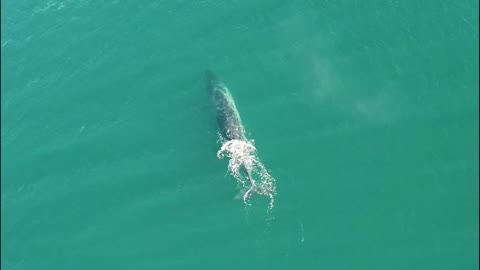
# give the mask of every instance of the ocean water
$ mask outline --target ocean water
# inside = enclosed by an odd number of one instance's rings
[[[478,1],[466,0],[425,1],[281,0],[177,1],[3,0],[1,10],[1,269],[478,269],[479,234],[478,53]],[[218,159],[218,130],[203,76],[206,69],[214,70],[231,91],[250,139],[254,139],[259,157],[277,183],[274,208],[268,212],[268,198],[252,195],[249,206],[234,198],[238,191],[236,181],[227,171],[228,161]]]

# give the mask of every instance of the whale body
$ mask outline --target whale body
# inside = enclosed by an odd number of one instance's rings
[[[218,78],[212,71],[206,71],[206,81],[208,90],[212,98],[216,113],[218,125],[220,129],[222,137],[226,145],[230,142],[239,141],[249,143],[246,137],[244,128],[242,124],[240,116],[232,96],[228,89]],[[248,159],[242,160],[241,167],[242,170],[246,175],[251,184],[250,188],[242,190],[237,197],[241,194],[244,199],[248,197],[250,193],[257,189],[256,182],[252,177],[253,163]]]
[[[239,114],[232,96],[228,89],[217,77],[212,71],[206,71],[207,87],[213,100],[217,117],[217,121],[221,132],[222,137],[226,140],[234,140],[247,141],[245,134],[245,130],[242,124]]]

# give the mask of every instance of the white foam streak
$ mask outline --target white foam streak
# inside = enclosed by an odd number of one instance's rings
[[[257,151],[254,145],[254,141],[229,140],[231,141],[222,141],[221,149],[217,153],[217,158],[222,159],[225,157],[229,158],[229,162],[228,169],[233,177],[237,180],[240,188],[246,191],[243,197],[245,204],[250,205],[248,199],[254,194],[264,195],[270,199],[269,210],[272,210],[274,206],[274,198],[276,194],[276,189],[275,180],[268,172],[257,156]],[[251,172],[252,177],[252,181],[251,183],[247,172]]]

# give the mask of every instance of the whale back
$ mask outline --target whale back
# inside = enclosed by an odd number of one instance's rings
[[[207,84],[212,96],[217,116],[217,121],[221,131],[223,137],[227,140],[241,140],[246,141],[245,131],[241,121],[240,116],[236,107],[234,100],[227,87],[221,83],[215,75],[211,72],[207,72]]]

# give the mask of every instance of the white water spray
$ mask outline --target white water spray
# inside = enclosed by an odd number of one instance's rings
[[[249,199],[253,194],[257,194],[268,197],[270,199],[269,210],[272,210],[274,206],[274,198],[276,194],[276,189],[275,180],[268,172],[258,157],[256,149],[254,145],[254,141],[232,140],[226,141],[220,136],[222,143],[221,149],[217,153],[217,158],[222,159],[225,157],[229,158],[229,162],[228,169],[233,177],[236,179],[238,184],[241,189],[246,191],[243,195],[243,200],[246,205],[250,205]]]

